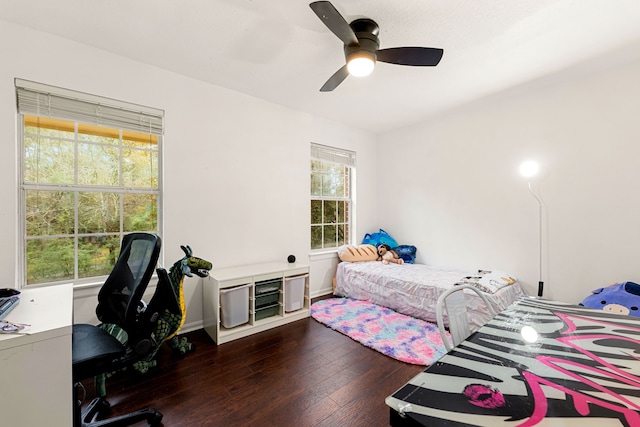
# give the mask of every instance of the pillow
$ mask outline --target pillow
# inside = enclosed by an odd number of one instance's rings
[[[392,249],[401,259],[406,263],[414,264],[415,260],[417,248],[411,245],[400,245]]]
[[[373,261],[377,260],[378,256],[376,247],[372,245],[368,244],[363,244],[361,245],[344,245],[338,248],[338,255],[341,261],[346,262],[350,262]]]
[[[587,296],[579,305],[602,310],[617,314],[621,314],[635,316],[640,316],[640,285],[633,282],[622,282],[605,287],[593,290],[591,295]]]
[[[395,239],[392,238],[387,232],[382,229],[379,229],[379,232],[371,234],[367,233],[364,237],[362,244],[368,244],[372,245],[377,248],[378,245],[382,244],[386,244],[393,248],[399,246]]]

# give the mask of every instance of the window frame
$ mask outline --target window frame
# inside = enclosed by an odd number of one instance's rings
[[[351,244],[355,233],[355,195],[356,153],[351,151],[319,144],[311,143],[310,172],[310,226],[309,230],[310,234],[310,247],[311,253],[331,252],[336,250],[343,244]],[[343,197],[332,195],[313,195],[314,160],[323,164],[344,167],[347,175],[345,181],[345,191],[347,195]],[[330,201],[344,202],[346,206],[344,216],[344,222],[325,222],[324,217],[324,210],[325,202],[332,202]],[[336,233],[336,246],[325,246],[324,227],[330,224],[345,224],[346,232],[342,243],[339,239],[338,233]],[[314,201],[320,201],[322,204],[322,222],[318,223],[311,222],[313,214],[312,211],[312,205]],[[321,226],[323,230],[321,239],[322,247],[313,247],[313,227]]]
[[[61,115],[34,114],[33,109],[21,110],[18,101],[17,123],[18,165],[18,198],[18,223],[19,229],[18,244],[18,265],[17,280],[19,288],[32,287],[53,286],[65,283],[88,286],[103,283],[108,274],[83,278],[79,266],[79,243],[88,236],[102,237],[107,236],[117,238],[121,244],[123,236],[133,231],[124,231],[126,226],[124,207],[124,200],[127,195],[149,194],[155,197],[156,222],[155,229],[143,231],[154,232],[161,236],[163,227],[163,132],[164,111],[141,107],[143,111],[149,110],[161,112],[158,125],[158,116],[154,116],[154,126],[148,125],[148,134],[153,136],[153,143],[156,149],[148,148],[132,147],[123,142],[128,140],[129,131],[146,133],[147,127],[135,129],[125,126],[114,126],[113,123],[100,129],[118,130],[118,143],[113,145],[118,149],[119,174],[118,185],[114,186],[108,185],[79,184],[77,179],[78,167],[78,145],[88,143],[79,138],[78,129],[79,125],[101,126],[89,120],[79,120],[72,117],[61,117]],[[73,234],[53,234],[50,238],[74,238],[74,257],[73,278],[28,284],[27,269],[27,250],[29,241],[49,236],[27,236],[27,191],[58,190],[71,193],[74,199],[73,208]],[[74,176],[73,184],[54,184],[31,182],[25,182],[26,163],[25,116],[34,116],[46,119],[54,119],[74,123],[73,139],[63,138],[68,142],[72,142],[75,152]],[[81,233],[79,229],[79,196],[83,193],[111,193],[118,194],[119,204],[118,230],[93,233]],[[151,183],[147,186],[124,186],[122,165],[127,150],[147,151],[157,158],[153,179],[157,181],[157,188]],[[84,94],[79,95],[85,95],[88,101],[106,100],[122,109],[122,105],[137,105]],[[16,79],[16,93],[20,90],[19,83],[26,82]],[[68,93],[72,92],[65,89],[53,88]],[[40,88],[48,86],[32,83]],[[89,144],[102,145],[98,142],[89,142]]]

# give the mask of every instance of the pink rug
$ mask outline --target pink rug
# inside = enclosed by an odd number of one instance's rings
[[[379,352],[403,362],[420,365],[431,365],[443,355],[446,351],[436,325],[398,313],[388,308],[373,304],[369,302],[356,300],[348,298],[332,298],[318,301],[311,306],[311,316],[316,320]]]

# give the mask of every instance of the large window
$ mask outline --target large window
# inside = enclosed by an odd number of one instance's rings
[[[20,188],[22,284],[50,284],[62,282],[89,282],[110,272],[118,255],[123,234],[139,231],[159,233],[161,205],[160,157],[161,127],[157,127],[158,113],[152,119],[150,113],[126,104],[77,93],[57,88],[44,87],[38,84],[16,80],[20,129],[22,178]]]
[[[310,206],[311,218],[311,250],[335,248],[350,242],[350,238],[352,227],[353,200],[351,187],[355,170],[355,153],[350,151],[335,148],[311,143],[311,202]]]

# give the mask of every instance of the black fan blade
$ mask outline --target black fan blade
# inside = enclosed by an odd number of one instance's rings
[[[322,92],[327,92],[332,91],[340,84],[344,81],[349,74],[348,70],[346,65],[342,66],[337,72],[332,75],[322,87],[320,90]]]
[[[329,1],[317,1],[310,4],[310,7],[323,22],[345,45],[359,44],[357,37],[347,22]]]
[[[415,47],[399,47],[397,48],[393,48],[381,49],[377,51],[377,61],[401,65],[418,66],[436,66],[440,61],[443,55],[443,49],[437,48]]]

